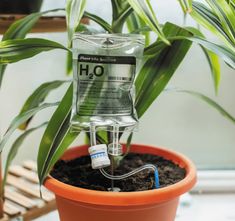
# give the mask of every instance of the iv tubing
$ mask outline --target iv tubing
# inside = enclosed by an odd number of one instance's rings
[[[148,164],[144,165],[126,174],[122,175],[118,175],[114,176],[109,174],[102,168],[101,167],[100,171],[102,174],[104,176],[109,179],[114,180],[119,180],[127,178],[137,173],[147,169],[151,169],[154,170],[155,182],[155,187],[158,188],[160,187],[159,181],[159,177],[157,167],[151,164]]]
[[[96,144],[96,133],[95,126],[96,125],[92,124],[90,126],[90,142],[91,146],[95,146]]]

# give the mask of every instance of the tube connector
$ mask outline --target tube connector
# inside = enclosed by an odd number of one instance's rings
[[[93,169],[100,169],[105,167],[110,166],[111,163],[107,153],[107,146],[104,144],[98,144],[100,145],[91,146],[88,150],[90,154],[91,160],[91,164]]]
[[[108,145],[108,154],[112,156],[121,156],[123,153],[123,149],[121,144],[117,144],[111,143]]]

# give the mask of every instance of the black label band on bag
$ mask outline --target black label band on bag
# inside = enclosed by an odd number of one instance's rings
[[[78,56],[78,61],[83,62],[95,63],[112,64],[125,64],[136,65],[136,61],[135,57],[131,56],[109,56],[95,55],[81,54],[79,55]]]

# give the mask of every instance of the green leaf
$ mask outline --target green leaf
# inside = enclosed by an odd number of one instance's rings
[[[106,131],[98,131],[96,134],[97,141],[101,144],[105,144],[108,145],[109,143],[108,136],[108,132]]]
[[[126,0],[111,0],[112,8],[112,14],[113,20],[116,20],[119,16],[121,12],[125,8],[130,5],[129,4]]]
[[[21,39],[25,38],[26,34],[30,32],[33,27],[37,22],[40,17],[45,14],[61,10],[65,10],[64,9],[58,8],[59,9],[47,10],[49,11],[39,12],[33,13],[18,20],[11,24],[10,26],[3,36],[3,42],[4,40],[15,39]]]
[[[62,81],[58,80],[56,81],[48,82],[44,83],[37,88],[28,98],[24,104],[20,112],[20,114],[29,110],[37,107],[43,103],[48,95],[51,91],[56,89],[62,85],[63,84],[67,82],[68,81]],[[20,125],[19,129],[25,130],[27,127],[32,118],[29,118],[27,121]]]
[[[205,47],[201,46],[202,49],[206,57],[209,64],[213,80],[214,84],[214,86],[216,94],[218,93],[218,91],[220,80],[221,75],[220,71],[220,67],[219,58],[216,54],[212,52],[207,50]],[[186,29],[191,32],[194,36],[199,36],[197,37],[205,38],[203,34],[197,29],[193,27],[187,27]]]
[[[233,43],[235,43],[235,12],[233,9],[226,1],[222,0],[206,0],[207,2],[210,6],[219,19],[224,31],[225,31]]]
[[[117,33],[122,33],[123,28],[125,21],[133,10],[130,6],[130,4],[125,0],[111,0],[112,8],[112,32]]]
[[[133,136],[133,132],[132,131],[128,137],[126,144],[126,153],[124,154],[122,159],[126,156],[127,156],[130,151],[131,144]]]
[[[85,9],[86,4],[86,0],[67,0],[66,7],[66,20],[68,32],[68,47],[70,48],[72,45],[72,39],[75,32],[80,23],[80,21],[83,16]]]
[[[60,49],[69,50],[62,45],[56,42],[44,39],[36,38],[29,38],[27,39],[22,39],[10,40],[2,41],[0,44],[0,64],[4,64],[16,62],[24,59],[32,57],[40,53],[45,51],[49,51],[55,49]]]
[[[0,89],[2,84],[4,74],[6,69],[6,65],[1,65],[0,63]]]
[[[148,35],[148,36],[150,36],[149,33],[150,35],[151,28],[150,30],[149,26],[144,26],[131,32],[133,34],[139,34],[140,33],[146,36],[147,33]],[[147,43],[145,43],[145,45],[149,45],[149,41],[150,43],[149,37],[148,38],[147,36]],[[145,38],[146,40],[146,37]]]
[[[235,10],[235,0],[226,0],[228,4],[232,7],[233,10]]]
[[[224,60],[231,68],[235,69],[235,50],[231,50],[227,47],[213,43],[213,42],[208,41],[205,39],[198,37],[194,37],[176,36],[178,37],[173,37],[170,39],[168,40],[187,39],[202,46],[208,50],[216,54]]]
[[[88,34],[98,34],[107,32],[105,30],[101,31],[100,29],[95,27],[91,25],[84,24],[80,24],[76,30],[76,32],[84,32]]]
[[[139,17],[157,34],[162,41],[169,45],[170,44],[169,42],[162,31],[157,19],[149,1],[149,0],[144,1],[142,0],[128,0],[128,2],[134,10]]]
[[[182,9],[185,14],[189,12],[191,12],[192,8],[192,0],[178,0]]]
[[[80,133],[79,131],[72,131],[70,126],[71,110],[72,104],[73,88],[71,84],[66,93],[55,112],[50,120],[42,138],[39,149],[37,162],[38,164],[38,174],[41,185],[50,170],[54,164],[61,156],[68,147]]]
[[[96,15],[92,14],[88,12],[84,12],[84,16],[95,22],[101,26],[102,28],[110,33],[114,32],[112,30],[112,28],[108,22],[107,22],[100,17]]]
[[[136,100],[135,104],[136,108],[139,118],[141,117],[159,95],[165,87],[173,75],[185,56],[191,46],[191,42],[187,40],[180,41],[172,41],[170,46],[167,46],[160,51],[162,52],[156,51],[157,55],[149,58],[142,67],[138,76],[135,83],[136,87]],[[175,25],[167,22],[163,28],[164,35],[168,37],[180,35],[181,36],[191,36],[191,33]]]
[[[235,124],[235,117],[234,117],[229,113],[221,106],[215,101],[208,97],[200,93],[194,91],[186,90],[176,90],[176,92],[186,93],[198,98],[202,100],[208,104],[213,108],[215,109],[226,118]]]
[[[73,60],[72,56],[72,52],[70,51],[67,52],[66,61],[66,74],[69,75],[72,73],[73,64],[72,61]]]
[[[147,56],[155,56],[160,53],[161,53],[161,52],[165,47],[166,49],[166,45],[161,41],[157,41],[155,42],[144,49],[144,55]]]
[[[218,91],[221,77],[220,70],[220,64],[218,56],[214,53],[210,51],[206,50],[204,47],[202,48],[205,55],[209,64],[212,76],[214,83],[215,93],[218,94]]]
[[[145,24],[145,22],[137,15],[135,11],[133,11],[127,19],[126,21],[127,25],[127,27],[130,33],[139,33],[144,35],[145,37],[145,45],[149,45],[150,43],[150,34],[151,28]]]
[[[50,10],[43,12],[41,12],[33,13],[18,20],[11,24],[10,26],[3,36],[2,41],[6,40],[15,39],[21,39],[25,38],[26,34],[30,32],[33,27],[37,22],[40,17],[45,14],[56,11],[61,10],[63,9],[52,9],[54,10]],[[0,65],[0,89],[3,77],[6,67],[6,65]]]
[[[227,46],[232,50],[233,50],[234,44],[233,42],[227,34],[222,25],[217,15],[207,7],[201,3],[197,2],[193,2],[193,9],[191,13],[190,14],[198,23],[202,25],[208,30],[215,34],[222,39]]]
[[[28,111],[18,115],[14,118],[6,132],[3,137],[1,141],[0,142],[0,152],[2,152],[2,150],[8,140],[12,134],[22,123],[26,121],[40,111],[46,108],[51,107],[58,105],[58,103],[45,103],[38,107],[28,110]]]
[[[38,129],[46,125],[48,123],[46,122],[36,127],[29,129],[19,136],[12,145],[9,152],[8,151],[5,167],[4,172],[4,176],[2,182],[1,188],[2,193],[4,192],[4,188],[5,186],[8,173],[9,167],[17,154],[20,147],[23,143],[26,138],[33,132]]]

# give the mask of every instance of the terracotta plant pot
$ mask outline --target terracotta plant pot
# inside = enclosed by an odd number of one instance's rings
[[[172,151],[152,146],[140,145],[132,145],[131,152],[140,153],[145,153],[162,156],[163,157],[174,162],[183,168],[185,168],[187,173],[185,178],[176,184],[160,189],[135,192],[107,192],[90,190],[76,187],[65,184],[51,177],[48,177],[45,182],[45,187],[55,193],[57,205],[61,221],[75,221],[79,220],[84,221],[173,221],[175,218],[177,208],[180,195],[190,190],[196,182],[196,169],[192,162],[184,156]],[[63,156],[64,161],[76,158],[80,156],[88,155],[87,145],[81,146],[69,149]]]

